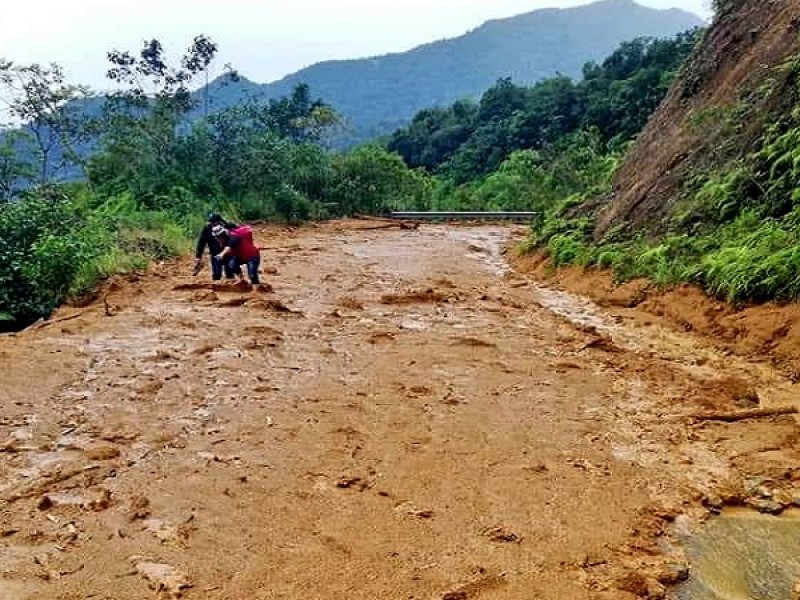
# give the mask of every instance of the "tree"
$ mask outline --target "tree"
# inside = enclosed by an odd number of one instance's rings
[[[50,183],[55,176],[64,174],[68,168],[83,163],[76,146],[89,138],[85,125],[86,121],[79,102],[90,94],[87,88],[66,83],[62,68],[54,63],[46,67],[38,64],[22,65],[0,59],[0,100],[5,104],[14,124],[20,127],[20,133],[14,146],[18,155],[27,152],[38,166],[35,182],[42,185]]]
[[[312,100],[310,88],[307,84],[299,84],[294,87],[290,96],[278,99],[272,99],[266,104],[259,102],[250,102],[248,105],[252,118],[262,126],[272,131],[282,138],[287,138],[296,142],[320,142],[328,129],[341,124],[341,120],[337,113],[327,104],[320,99]]]
[[[419,174],[408,169],[400,156],[375,145],[368,145],[357,148],[346,154],[335,157],[333,164],[335,176],[331,196],[336,205],[335,216],[345,216],[359,213],[372,214],[380,214],[391,208],[409,204],[420,205],[425,203],[424,194],[430,191],[427,180]]]
[[[23,135],[19,130],[10,130],[6,132],[0,132],[0,201],[8,201],[15,197],[24,187],[26,183],[32,181],[35,176],[35,169],[30,163],[20,158],[19,138]]]
[[[138,54],[115,50],[107,53],[111,66],[106,76],[119,87],[107,96],[103,121],[101,126],[103,151],[92,159],[89,170],[90,180],[97,185],[128,189],[146,206],[154,207],[160,197],[182,183],[177,148],[190,126],[184,118],[195,105],[189,87],[195,78],[207,72],[217,52],[217,45],[207,36],[196,36],[176,66],[168,64],[162,44],[156,39],[145,42]]]

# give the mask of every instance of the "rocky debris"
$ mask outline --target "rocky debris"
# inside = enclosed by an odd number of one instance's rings
[[[485,590],[490,590],[501,586],[506,583],[505,574],[495,575],[490,574],[482,567],[477,567],[474,575],[471,581],[446,592],[441,596],[441,600],[467,600],[480,597]]]
[[[453,345],[461,345],[476,348],[495,348],[498,346],[493,342],[471,337],[460,337],[462,338],[457,338],[453,341]]]
[[[421,509],[409,502],[405,502],[405,503],[398,505],[395,510],[404,514],[421,519],[430,519],[434,517],[434,511],[431,509]]]
[[[179,284],[172,287],[172,291],[196,291],[210,289],[211,285],[207,283],[187,283],[183,284]]]
[[[484,535],[494,542],[501,543],[521,543],[522,537],[512,531],[504,526],[500,525],[486,528],[483,532]]]
[[[377,344],[383,342],[387,342],[395,340],[396,336],[395,332],[377,332],[371,334],[368,339],[369,344]]]
[[[684,562],[669,562],[658,568],[654,573],[655,579],[662,584],[668,586],[674,585],[688,580],[690,573],[690,567]]]
[[[782,407],[765,408],[742,410],[734,412],[714,412],[700,413],[691,415],[692,418],[698,421],[718,421],[731,423],[750,419],[765,418],[770,418],[778,416],[793,415],[798,413],[798,408],[795,406],[780,406]]]
[[[292,315],[297,315],[302,316],[302,312],[290,308],[278,300],[270,299],[268,300],[251,300],[247,302],[247,306],[257,309],[272,312],[279,314]]]
[[[584,367],[574,362],[568,361],[560,361],[553,365],[553,368],[559,373],[564,373],[570,370],[582,370]]]
[[[116,445],[108,443],[96,443],[90,445],[83,449],[84,452],[87,458],[91,460],[102,461],[112,460],[120,457],[120,450]]]
[[[161,543],[178,542],[180,535],[178,526],[171,524],[160,519],[148,518],[143,523],[145,530],[157,538]]]
[[[412,291],[396,294],[384,294],[380,299],[381,303],[387,305],[397,305],[419,303],[439,303],[449,300],[448,296],[431,288],[423,290]]]
[[[456,392],[452,389],[449,389],[445,394],[442,399],[442,403],[447,405],[454,406],[466,404],[466,399],[461,395]]]
[[[242,297],[226,300],[218,303],[217,306],[223,308],[234,308],[243,306],[251,301],[250,297],[242,296]]]
[[[549,469],[545,463],[540,462],[523,467],[524,470],[534,474],[542,474],[547,473]]]
[[[204,291],[197,291],[192,297],[193,302],[215,302],[219,300],[218,294],[210,290]]]
[[[646,600],[663,600],[666,596],[666,587],[655,578],[636,571],[632,571],[619,578],[616,583],[617,589],[628,592]]]
[[[339,307],[351,310],[363,310],[364,306],[361,302],[350,296],[344,296],[338,300],[338,305]]]
[[[595,349],[610,353],[621,353],[625,351],[615,344],[610,336],[598,332],[595,337],[581,346],[578,350]]]
[[[360,477],[343,476],[336,482],[336,487],[342,489],[356,489],[359,491],[363,491],[371,487],[370,483]]]
[[[796,491],[791,487],[784,489],[786,482],[782,484],[771,479],[763,477],[758,477],[750,480],[743,486],[744,490],[738,499],[739,503],[765,514],[778,515],[795,504],[797,497]]]
[[[63,507],[69,507],[96,512],[104,511],[109,508],[112,502],[112,494],[108,489],[103,488],[89,494],[73,493],[63,493],[59,492],[46,494],[41,497],[37,504],[37,508],[42,511]]]
[[[273,293],[274,289],[272,285],[268,283],[262,283],[255,286],[255,291],[262,294],[266,294]]]
[[[788,507],[773,498],[756,497],[752,497],[745,500],[745,505],[762,513],[774,515],[779,515]]]
[[[725,505],[723,498],[718,494],[714,492],[709,492],[704,494],[702,498],[702,504],[706,507],[715,512],[720,512]]]
[[[191,350],[190,354],[194,355],[199,356],[210,354],[216,350],[220,346],[215,343],[206,343],[192,350]]]
[[[188,576],[174,567],[168,564],[155,562],[139,556],[134,556],[130,558],[138,574],[147,580],[151,588],[164,597],[169,598],[182,598],[184,590],[193,586]]]
[[[608,560],[604,557],[597,554],[590,553],[585,555],[584,559],[580,562],[580,567],[584,569],[589,569],[603,565],[607,564]]]
[[[126,514],[129,520],[132,521],[147,519],[151,514],[150,507],[150,501],[146,496],[140,495],[136,495],[131,498]]]
[[[412,396],[428,396],[432,394],[433,390],[427,386],[421,385],[415,385],[410,387],[407,391],[407,395]]]

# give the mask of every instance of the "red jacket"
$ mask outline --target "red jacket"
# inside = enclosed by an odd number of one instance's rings
[[[246,262],[260,256],[260,251],[253,241],[253,232],[251,227],[245,225],[231,230],[228,245],[231,249],[232,255],[241,261]]]

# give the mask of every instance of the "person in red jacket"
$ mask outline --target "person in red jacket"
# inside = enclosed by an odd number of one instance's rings
[[[244,280],[241,267],[246,264],[250,283],[257,286],[260,282],[259,274],[260,262],[260,249],[254,244],[252,228],[245,225],[230,229],[220,224],[212,228],[212,233],[218,240],[223,249],[216,257],[224,264],[228,264],[232,272],[236,274],[240,281]]]

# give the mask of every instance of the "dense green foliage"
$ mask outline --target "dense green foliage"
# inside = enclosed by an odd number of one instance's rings
[[[509,77],[521,85],[531,85],[542,79],[560,74],[573,78],[580,78],[582,66],[588,61],[601,61],[623,42],[639,37],[669,37],[693,27],[702,26],[702,21],[692,14],[678,10],[656,10],[628,0],[605,0],[592,4],[565,9],[547,9],[489,22],[461,36],[424,45],[407,52],[347,61],[328,61],[311,66],[274,83],[258,85],[245,79],[232,83],[226,78],[213,83],[209,92],[212,107],[221,108],[240,104],[244,98],[262,96],[268,98],[287,97],[298,84],[307,84],[338,110],[348,124],[347,132],[337,132],[336,142],[350,145],[388,134],[406,123],[420,110],[435,106],[444,106],[463,98],[477,98],[499,79]]]
[[[639,39],[624,43],[601,64],[590,63],[584,66],[582,80],[577,83],[563,76],[544,80],[531,87],[519,86],[504,78],[485,93],[478,104],[460,101],[450,107],[425,110],[417,114],[409,126],[396,132],[390,139],[389,148],[401,154],[409,165],[439,173],[462,183],[496,170],[512,152],[520,150],[541,150],[561,142],[573,132],[592,130],[597,132],[601,141],[610,148],[630,139],[641,130],[666,93],[678,69],[694,46],[698,35],[694,30],[669,39]]]
[[[532,244],[547,248],[556,264],[572,263],[610,267],[619,281],[645,276],[660,285],[691,283],[700,285],[712,295],[733,302],[780,300],[787,301],[800,299],[800,107],[800,60],[792,58],[777,68],[755,94],[747,92],[750,101],[713,109],[713,115],[698,112],[693,119],[699,135],[721,140],[712,153],[711,161],[686,183],[684,195],[667,228],[667,233],[650,239],[617,231],[598,243],[590,240],[591,224],[587,219],[568,219],[571,210],[560,208],[550,211],[535,229]],[[737,136],[741,134],[741,122],[758,127],[761,132],[755,143],[745,146]]]
[[[504,78],[485,93],[478,103],[459,101],[448,108],[427,109],[418,113],[409,126],[397,131],[389,140],[388,147],[402,156],[410,166],[435,175],[436,184],[426,203],[417,203],[413,208],[451,210],[528,210],[543,214],[564,203],[572,204],[582,197],[599,195],[607,190],[612,175],[628,143],[643,126],[666,93],[679,68],[692,49],[699,34],[695,31],[680,34],[669,40],[639,39],[624,43],[601,64],[589,63],[584,66],[584,78],[578,83],[560,75],[529,87],[519,86]]]

